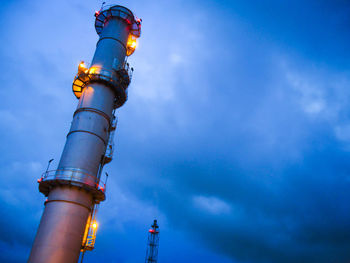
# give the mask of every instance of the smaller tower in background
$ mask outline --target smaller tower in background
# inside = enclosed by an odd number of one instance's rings
[[[148,244],[146,254],[145,263],[156,263],[157,261],[158,254],[159,238],[159,227],[157,223],[157,221],[155,218],[153,225],[151,225],[151,229],[149,230],[148,237]]]

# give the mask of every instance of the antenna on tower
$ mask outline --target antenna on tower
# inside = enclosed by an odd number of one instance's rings
[[[155,218],[153,225],[151,225],[151,229],[149,229],[148,238],[148,242],[146,254],[145,263],[156,263],[157,261],[158,256],[159,236],[159,227],[157,223],[157,221]]]

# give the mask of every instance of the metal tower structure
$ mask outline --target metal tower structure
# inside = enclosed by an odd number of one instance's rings
[[[95,216],[96,212],[96,205],[105,200],[105,194],[106,186],[101,177],[104,165],[112,160],[114,130],[116,129],[115,109],[120,107],[127,101],[127,88],[130,83],[133,70],[126,61],[127,56],[131,55],[136,47],[136,40],[141,34],[141,19],[137,19],[129,9],[118,5],[103,7],[95,13],[95,28],[99,38],[94,56],[90,67],[80,62],[78,72],[73,81],[73,93],[79,100],[60,160],[57,169],[53,171],[46,171],[38,181],[39,185],[39,191],[46,196],[45,207],[30,254],[28,262],[33,263],[77,263],[80,251],[91,250],[95,242],[97,224]]]
[[[159,236],[159,227],[156,220],[155,219],[153,225],[151,225],[151,229],[149,229],[148,238],[148,244],[146,254],[145,263],[156,263],[157,261],[158,256]]]

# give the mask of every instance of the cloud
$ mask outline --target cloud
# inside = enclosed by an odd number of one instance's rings
[[[230,212],[230,205],[223,201],[215,197],[195,196],[193,198],[194,205],[197,206],[207,212],[214,214],[219,214],[226,213]]]
[[[179,261],[170,254],[183,249],[187,254],[180,262],[208,261],[215,262],[345,262],[349,257],[349,171],[347,146],[349,142],[349,73],[347,49],[349,42],[346,15],[347,5],[319,3],[320,7],[299,1],[292,4],[254,4],[247,2],[173,1],[169,3],[130,1],[130,8],[142,17],[144,29],[139,48],[129,61],[136,69],[126,105],[118,111],[119,123],[117,131],[115,160],[105,168],[110,174],[107,201],[101,204],[99,242],[95,257],[111,262],[116,258],[121,262],[144,257],[144,231],[155,216],[159,218],[163,232],[160,255],[166,262]],[[0,91],[3,99],[0,114],[3,124],[0,130],[2,138],[1,178],[5,183],[0,188],[3,216],[0,226],[2,250],[13,262],[17,262],[16,251],[28,254],[42,210],[43,196],[38,193],[36,182],[47,161],[53,157],[58,161],[76,102],[71,93],[71,83],[78,61],[91,59],[97,37],[92,26],[96,2],[57,1],[42,3],[37,1],[7,3],[2,19],[4,26],[0,31],[5,38],[0,54],[3,60],[1,80],[5,88]]]
[[[145,122],[137,114],[138,108],[134,103],[129,106],[134,107],[133,114],[127,113],[140,128],[144,126],[142,140],[138,141],[135,137],[126,144],[119,144],[125,154],[132,151],[137,163],[124,164],[130,178],[119,179],[119,183],[142,200],[155,201],[173,225],[178,225],[198,237],[211,248],[230,256],[233,261],[248,262],[344,262],[349,255],[347,251],[349,244],[346,238],[341,237],[341,229],[347,229],[347,194],[342,185],[347,185],[347,175],[346,152],[339,148],[333,128],[347,120],[344,115],[349,104],[347,97],[349,80],[346,73],[310,60],[290,53],[289,48],[273,41],[257,39],[251,31],[246,31],[241,28],[223,40],[225,50],[232,49],[228,59],[208,53],[212,63],[206,64],[206,57],[198,56],[194,72],[203,72],[197,79],[195,74],[190,82],[180,82],[174,87],[173,108],[162,104],[158,109],[166,118],[152,122],[152,112]],[[150,126],[157,125],[158,129],[148,134],[147,121]],[[208,43],[203,43],[203,50],[210,50],[211,43],[209,38]],[[230,24],[232,28],[243,26],[233,19]],[[142,176],[137,172],[145,170],[152,174]],[[177,120],[184,117],[183,125],[175,125]],[[341,204],[342,209],[338,210],[331,204]],[[122,131],[121,137],[132,134]],[[207,26],[209,36],[214,30]]]
[[[336,126],[335,129],[335,133],[337,138],[342,141],[349,142],[350,140],[350,126],[348,125],[345,125],[341,126]]]

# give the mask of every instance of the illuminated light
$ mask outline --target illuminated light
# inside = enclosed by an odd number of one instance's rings
[[[155,233],[155,230],[154,229],[150,229],[149,232],[151,233]]]
[[[99,14],[99,11],[95,11],[95,16],[96,18]]]
[[[85,61],[81,61],[79,65],[79,68],[86,68],[86,66],[84,62]]]
[[[135,49],[137,46],[137,42],[135,41],[134,43],[133,41],[130,45],[130,47]]]
[[[39,183],[42,181],[42,178],[41,178],[36,181]]]
[[[78,75],[83,74],[81,73],[86,73],[84,72],[88,69],[86,69],[86,66],[84,62],[85,61],[81,61],[78,66]]]
[[[96,229],[98,225],[95,221],[92,225],[93,229]]]
[[[132,36],[134,35],[129,35],[129,37],[127,43],[127,54],[125,55],[130,56],[134,52],[137,46],[137,42],[136,37]]]

